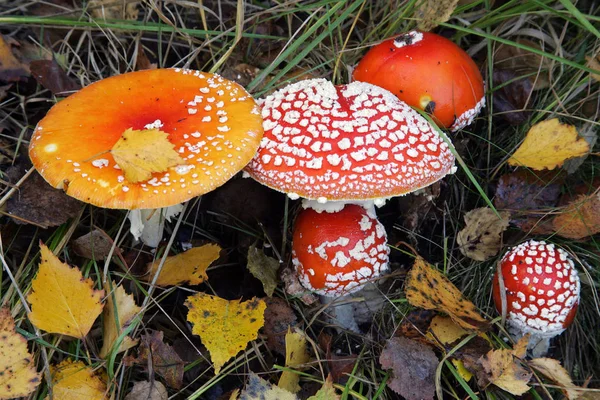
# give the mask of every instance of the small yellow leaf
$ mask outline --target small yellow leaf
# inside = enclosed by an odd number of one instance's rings
[[[240,400],[298,400],[295,394],[289,392],[276,386],[272,385],[252,372],[250,374],[249,380],[245,388],[241,393]]]
[[[264,312],[267,304],[262,300],[255,298],[245,302],[234,300],[230,301],[203,293],[198,293],[187,298],[185,304],[189,309],[187,320],[193,324],[192,332],[199,336],[204,346],[209,350],[215,369],[215,374],[219,373],[222,366],[231,358],[246,347],[249,342],[257,338],[259,329],[264,325]]]
[[[408,274],[406,282],[406,297],[409,303],[413,306],[441,311],[449,315],[457,324],[466,329],[470,330],[483,328],[487,326],[487,322],[482,318],[474,304],[465,298],[458,288],[453,284],[442,274],[427,263],[422,257],[418,256],[412,268]]]
[[[50,367],[52,377],[53,391],[54,399],[64,400],[71,399],[102,400],[107,399],[107,387],[104,381],[95,370],[79,361],[66,360],[57,365]]]
[[[292,332],[289,328],[285,338],[286,346],[286,357],[285,366],[292,369],[303,369],[303,364],[307,363],[310,359],[310,356],[307,351],[307,341],[305,336],[301,331]],[[290,371],[283,371],[278,384],[279,387],[293,393],[296,393],[300,391],[299,381],[300,375]]]
[[[320,390],[314,395],[308,398],[307,400],[340,400],[340,396],[336,394],[335,390],[331,376],[328,377]]]
[[[125,291],[122,286],[117,286],[113,281],[112,286],[115,290],[111,292],[110,287],[106,286],[105,289],[108,294],[107,298],[107,302],[103,312],[103,345],[100,354],[100,358],[105,358],[111,351],[115,343],[123,331],[132,321],[135,316],[140,312],[141,308],[137,306],[132,295],[128,295]],[[122,352],[136,345],[139,340],[132,340],[129,336],[125,336],[115,353]]]
[[[32,291],[27,298],[33,308],[29,317],[30,321],[37,327],[50,333],[62,334],[78,338],[82,338],[86,336],[96,319],[102,311],[103,306],[100,302],[104,294],[104,290],[93,290],[93,280],[84,278],[78,268],[73,268],[60,261],[45,245],[41,244],[41,261],[38,273],[32,282]]]
[[[528,337],[526,335],[516,344],[514,350],[508,349],[490,350],[488,354],[480,359],[480,362],[488,376],[488,380],[495,385],[508,392],[514,395],[519,396],[528,391],[529,389],[528,383],[532,375],[532,373],[523,368],[520,363],[521,355],[523,358],[526,353],[522,350],[527,348]]]
[[[589,152],[589,145],[584,139],[579,136],[575,127],[567,124],[561,124],[557,118],[543,121],[531,127],[525,139],[521,145],[508,161],[509,164],[515,166],[525,166],[536,170],[551,169],[562,166],[564,162],[568,159],[582,156]]]
[[[451,359],[452,364],[453,364],[461,378],[466,382],[468,382],[472,379],[473,375],[465,366],[463,362],[463,361],[456,359]]]
[[[40,378],[35,366],[32,355],[28,351],[26,339],[16,332],[14,320],[11,315],[10,310],[6,308],[0,308],[0,399],[8,399],[24,397],[33,392],[40,382]]]
[[[465,226],[457,235],[457,241],[461,253],[470,258],[477,261],[485,261],[494,256],[496,256],[501,248],[502,240],[502,234],[507,228],[509,224],[510,213],[506,211],[499,212],[500,218],[496,214],[491,208],[483,207],[468,211],[464,216]]]
[[[418,4],[415,15],[419,20],[417,23],[419,29],[425,31],[429,31],[437,26],[441,23],[448,21],[453,13],[457,5],[459,0],[422,0],[416,3]]]
[[[145,181],[151,178],[153,173],[163,172],[170,168],[184,163],[184,161],[174,149],[174,145],[168,140],[168,134],[157,129],[139,130],[134,130],[129,127],[123,134],[113,147],[111,153],[115,161],[122,170],[127,181],[134,183]]]
[[[561,365],[559,361],[551,358],[537,358],[529,361],[529,365],[551,380],[555,382],[562,387],[568,399],[573,400],[579,398],[584,394],[584,390],[576,390],[581,388],[577,387],[572,381],[567,371]]]
[[[458,325],[450,318],[437,315],[432,320],[427,333],[427,337],[431,339],[434,343],[438,341],[443,345],[445,345],[453,343],[464,336],[468,335],[469,332]]]
[[[159,286],[171,286],[186,283],[193,285],[197,285],[203,282],[207,279],[206,271],[210,264],[219,258],[221,248],[215,244],[207,244],[207,245],[192,248],[183,253],[178,254],[174,256],[167,257],[156,283]],[[154,276],[158,270],[160,264],[160,260],[158,260],[149,265],[149,274],[145,279],[150,283],[154,278]]]

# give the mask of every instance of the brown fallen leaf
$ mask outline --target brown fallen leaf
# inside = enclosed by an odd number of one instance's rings
[[[122,286],[117,286],[114,281],[110,287],[108,284],[104,287],[107,294],[106,304],[103,311],[103,345],[100,351],[100,357],[105,358],[113,352],[120,353],[136,345],[139,342],[126,335],[122,340],[118,348],[113,350],[113,347],[125,329],[130,325],[141,310],[141,307],[137,306],[132,295],[126,293]]]
[[[480,359],[490,352],[492,349],[490,342],[480,335],[474,337],[461,347],[454,352],[452,356],[461,361],[467,370],[471,373],[475,374],[482,387],[488,385],[487,374],[480,362]]]
[[[63,224],[70,218],[75,217],[81,210],[85,204],[65,194],[63,190],[55,189],[48,184],[36,171],[21,185],[18,192],[13,195],[7,202],[7,211],[17,223],[29,222],[44,228],[56,226]],[[16,183],[17,179],[13,179],[12,176],[20,177],[19,170],[16,166],[7,173],[11,177],[11,181]]]
[[[297,396],[285,390],[271,384],[264,380],[254,373],[250,371],[248,382],[241,394],[239,400],[298,400]]]
[[[586,56],[587,65],[588,67],[597,71],[600,71],[600,53],[599,53],[594,56]],[[591,77],[598,82],[600,82],[600,73],[590,73]]]
[[[494,65],[499,68],[513,71],[518,76],[524,76],[531,75],[526,78],[532,83],[534,90],[547,89],[550,85],[550,76],[551,60],[537,54],[521,48],[505,44],[500,44],[497,48],[494,55]],[[541,46],[537,42],[519,37],[515,42],[535,49],[542,50]]]
[[[294,269],[290,267],[286,268],[283,268],[280,276],[285,288],[286,293],[293,297],[297,297],[301,299],[306,305],[310,305],[315,303],[319,301],[316,295],[310,292],[302,286]]]
[[[600,189],[590,195],[580,195],[574,198],[561,213],[554,218],[552,222],[554,228],[557,234],[563,237],[574,239],[582,239],[600,232]]]
[[[135,382],[133,387],[130,392],[126,395],[125,400],[168,400],[168,391],[162,383],[158,381],[138,381],[140,382]]]
[[[269,349],[282,355],[286,355],[285,337],[289,329],[298,325],[297,317],[292,309],[284,299],[274,297],[265,299],[267,306],[264,313],[265,323],[263,330],[267,338],[267,345]]]
[[[17,59],[13,53],[12,46],[10,45],[17,43],[12,39],[6,39],[4,36],[0,35],[0,81],[7,82],[16,82],[30,75],[28,66]]]
[[[415,16],[418,20],[417,25],[420,30],[429,31],[436,27],[441,23],[448,21],[453,13],[457,5],[459,0],[422,0],[417,3],[417,7],[415,11]]]
[[[491,350],[486,356],[481,358],[479,362],[487,374],[486,379],[489,382],[514,395],[519,396],[523,394],[529,390],[528,382],[531,380],[532,373],[526,370],[521,364],[521,359],[525,358],[527,344],[529,339],[526,335],[516,344],[514,349],[507,349]],[[486,382],[479,381],[480,386],[487,386]]]
[[[93,18],[102,19],[136,20],[139,14],[139,2],[116,2],[113,0],[90,0],[88,3],[88,9]]]
[[[430,265],[422,258],[418,255],[413,266],[409,272],[407,278],[405,285],[406,298],[411,305],[427,309],[437,310],[446,313],[458,324],[462,327],[469,330],[477,330],[486,329],[488,325],[486,321],[479,313],[474,304],[465,298],[458,288],[447,278],[437,270]]]
[[[502,234],[507,228],[509,224],[510,213],[505,211],[499,213],[501,218],[491,209],[487,207],[472,210],[466,213],[464,217],[465,221],[465,227],[457,234],[457,243],[462,254],[476,261],[484,261],[497,255],[502,246]]]
[[[174,256],[167,257],[156,283],[159,286],[172,286],[187,283],[191,285],[197,285],[208,279],[206,272],[211,263],[218,259],[221,249],[217,244],[208,244],[200,247],[195,247]],[[148,274],[144,278],[147,282],[152,282],[160,266],[160,259],[159,259],[148,265]]]
[[[440,362],[431,348],[410,339],[399,337],[393,337],[387,341],[379,359],[382,368],[392,370],[392,374],[387,384],[392,390],[402,396],[407,400],[433,399],[435,392],[435,371]]]
[[[579,389],[573,382],[567,371],[561,365],[558,360],[550,358],[537,358],[527,362],[530,366],[548,378],[562,387],[564,392],[569,400],[573,400],[582,396],[584,392]]]
[[[261,281],[266,295],[272,297],[278,281],[278,272],[280,265],[279,261],[274,258],[267,256],[262,249],[257,249],[255,245],[251,245],[248,250],[247,257],[248,262],[247,267],[253,276]]]
[[[149,373],[154,372],[163,378],[168,386],[177,389],[181,388],[183,380],[184,367],[184,363],[172,347],[163,341],[164,333],[161,331],[152,331],[148,334],[142,335],[140,344],[137,350],[137,357],[129,356],[124,358],[125,365],[130,366],[137,364]]]
[[[114,243],[110,237],[103,231],[97,228],[90,232],[74,240],[71,244],[73,251],[78,255],[85,258],[93,260],[105,260],[109,255]],[[120,254],[120,248],[115,248],[113,255]]]
[[[533,86],[530,80],[526,78],[521,78],[513,71],[500,68],[494,68],[492,76],[494,87],[500,87],[494,90],[493,97],[494,113],[505,120],[512,125],[519,125],[528,121],[532,112],[527,108],[530,101],[530,96],[533,90]]]
[[[402,321],[396,333],[396,336],[401,336],[423,342],[424,343],[430,343],[426,338],[427,332],[434,317],[437,315],[435,311],[424,309],[416,309],[409,312]]]
[[[138,50],[136,58],[136,70],[142,70],[155,69],[157,68],[157,64],[150,61],[142,45],[138,46]]]
[[[51,60],[34,60],[29,64],[32,77],[41,85],[52,92],[52,94],[65,97],[79,90],[81,86],[69,76],[66,73],[56,61],[54,58]]]

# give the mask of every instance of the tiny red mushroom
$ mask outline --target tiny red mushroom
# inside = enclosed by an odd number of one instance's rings
[[[448,39],[430,32],[412,31],[384,41],[371,49],[359,63],[353,73],[354,80],[372,83],[388,90],[410,105],[430,113],[437,124],[455,131],[470,124],[485,104],[483,79],[476,64],[462,49]]]
[[[324,212],[320,213],[312,209],[303,210],[297,218],[293,236],[292,254],[293,264],[304,287],[323,296],[340,296],[351,293],[361,288],[364,283],[375,280],[387,268],[389,251],[385,229],[376,218],[373,207],[369,210],[357,205],[346,205],[342,210],[334,213]]]
[[[566,251],[554,245],[541,241],[530,240],[516,246],[506,253],[500,263],[506,297],[506,313],[509,326],[522,335],[528,333],[544,338],[553,337],[563,332],[573,321],[578,307],[580,290],[580,281],[572,259]],[[493,283],[493,295],[497,309],[502,312],[502,299],[498,275],[496,274]]]

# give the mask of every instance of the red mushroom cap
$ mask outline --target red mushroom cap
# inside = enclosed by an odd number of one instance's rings
[[[347,294],[359,289],[361,285],[378,277],[387,267],[389,252],[386,233],[382,224],[377,220],[373,208],[370,212],[357,205],[346,205],[341,211],[333,213],[324,212],[320,213],[312,209],[303,210],[296,220],[293,236],[292,254],[293,262],[300,280],[304,287],[321,295],[332,296]]]
[[[101,80],[86,87],[55,105],[39,123],[32,137],[29,154],[34,166],[49,184],[56,188],[63,188],[68,195],[100,207],[129,209],[166,207],[183,202],[212,190],[221,185],[245,166],[254,155],[262,134],[262,120],[258,105],[242,86],[216,75],[184,69],[155,69],[128,73]],[[160,173],[154,173],[148,181],[130,182],[124,176],[123,171],[109,152],[129,128],[141,131],[157,129],[167,134],[168,142],[185,162]]]
[[[575,316],[579,301],[580,283],[578,275],[573,262],[567,252],[553,244],[548,244],[542,241],[529,240],[513,248],[504,255],[500,263],[506,293],[508,322],[513,326],[525,333],[533,333],[548,337],[558,335],[571,324]],[[493,294],[496,307],[501,313],[502,307],[498,275],[496,274],[493,283]]]
[[[483,79],[477,66],[465,51],[449,40],[441,36],[427,32],[412,31],[387,40],[372,48],[359,63],[353,73],[354,80],[368,82],[385,88],[413,107],[425,110],[432,115],[437,124],[456,131],[470,124],[485,104]]]
[[[448,146],[429,123],[415,111],[384,89],[362,82],[336,86],[323,79],[311,79],[290,85],[267,97],[262,104],[263,125],[265,132],[259,150],[246,169],[250,176],[269,187],[286,193],[293,198],[302,197],[314,200],[368,200],[402,195],[429,185],[442,178],[454,168],[454,158]]]

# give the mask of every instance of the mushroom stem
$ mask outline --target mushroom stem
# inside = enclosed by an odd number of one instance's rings
[[[175,204],[177,205],[156,209],[141,209],[131,210],[128,216],[131,223],[130,231],[136,240],[141,239],[144,244],[154,248],[158,246],[163,237],[164,223],[180,213],[183,209],[183,204]]]
[[[343,330],[348,330],[353,332],[360,333],[360,330],[354,316],[354,309],[351,295],[346,295],[341,297],[319,296],[322,304],[331,310],[328,314],[335,325],[338,331]]]

